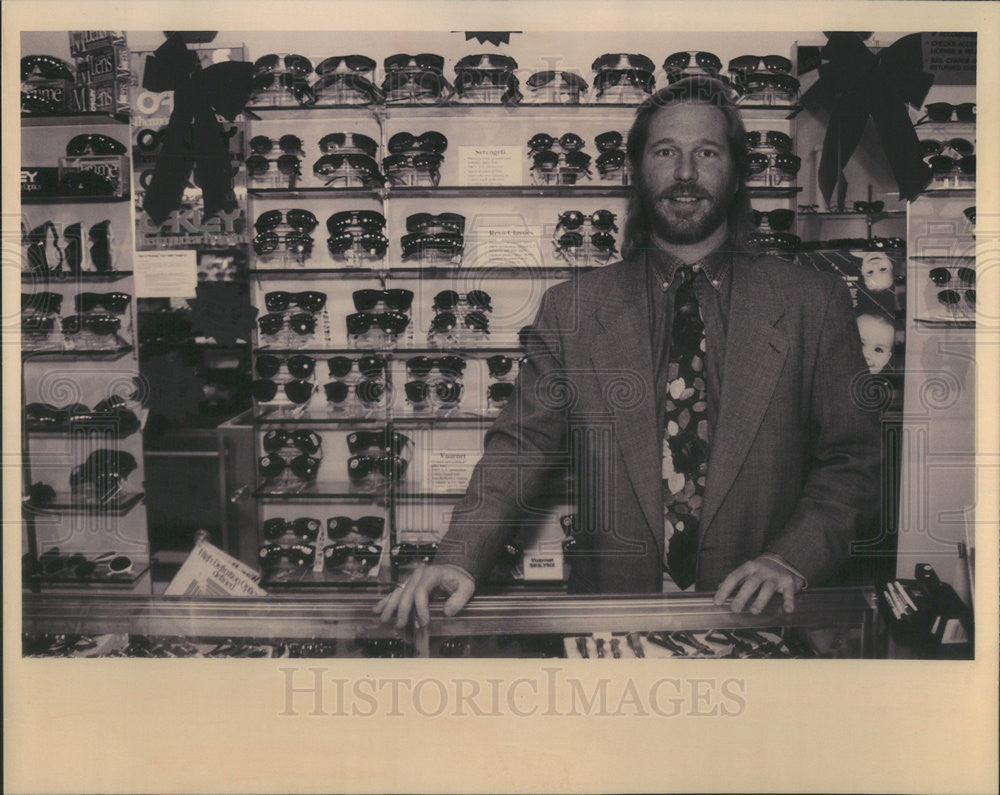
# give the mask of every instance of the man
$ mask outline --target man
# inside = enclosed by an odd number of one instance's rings
[[[773,257],[743,252],[750,207],[743,176],[747,154],[744,126],[722,83],[708,78],[686,78],[655,94],[638,109],[627,146],[635,180],[624,233],[623,260],[553,287],[543,297],[512,399],[485,436],[485,450],[435,559],[375,606],[382,619],[403,626],[414,607],[418,626],[429,621],[428,598],[436,589],[450,594],[443,611],[451,616],[467,603],[496,560],[502,545],[525,517],[538,510],[555,473],[571,476],[578,529],[569,585],[572,592],[650,592],[691,587],[714,590],[719,605],[732,595],[731,610],[759,612],[779,592],[786,612],[794,609],[794,593],[829,578],[845,561],[857,526],[874,508],[879,455],[877,420],[853,399],[866,368],[846,286],[840,279]]]

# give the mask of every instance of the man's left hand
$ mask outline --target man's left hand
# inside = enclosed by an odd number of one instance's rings
[[[721,606],[730,595],[734,594],[730,609],[737,613],[741,612],[748,603],[750,612],[757,615],[761,612],[776,592],[782,594],[784,611],[790,613],[794,611],[794,596],[802,587],[803,581],[769,557],[762,556],[741,565],[727,576],[720,585],[714,597],[714,604]],[[749,602],[755,593],[757,597]]]

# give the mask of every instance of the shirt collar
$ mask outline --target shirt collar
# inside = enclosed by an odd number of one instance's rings
[[[721,290],[722,285],[730,268],[732,254],[731,245],[723,243],[700,260],[691,264],[695,269],[704,271],[710,285],[717,291]],[[686,264],[678,258],[666,252],[656,248],[648,248],[647,253],[647,261],[654,271],[657,278],[663,285],[665,290],[670,285],[678,268]]]

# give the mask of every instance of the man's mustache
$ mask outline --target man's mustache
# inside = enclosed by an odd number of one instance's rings
[[[712,194],[702,189],[689,187],[685,188],[676,188],[664,190],[658,195],[657,200],[683,198],[713,199]]]

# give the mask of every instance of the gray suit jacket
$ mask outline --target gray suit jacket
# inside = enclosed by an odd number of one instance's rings
[[[778,553],[816,586],[845,563],[858,524],[876,510],[880,452],[877,416],[857,399],[867,372],[846,286],[841,279],[769,256],[734,256],[723,382],[700,523],[696,588],[713,590],[732,569],[766,551]],[[435,560],[460,565],[482,582],[512,530],[542,511],[547,492],[566,474],[574,485],[580,552],[574,557],[570,587],[575,592],[649,592],[661,590],[664,535],[659,427],[643,263],[622,261],[553,287],[544,294],[513,397],[485,436],[485,450]]]

